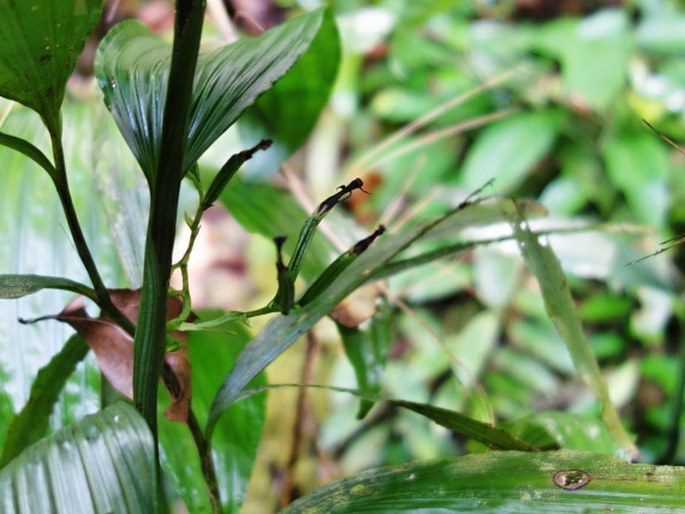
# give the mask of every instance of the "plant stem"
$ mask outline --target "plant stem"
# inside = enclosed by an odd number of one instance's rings
[[[50,175],[54,183],[77,253],[84,266],[96,293],[98,306],[105,312],[118,324],[123,327],[130,322],[112,302],[108,290],[101,277],[80,225],[71,194],[69,188],[63,147],[61,139],[61,130],[57,127],[49,127],[49,131],[55,164],[55,173]]]
[[[176,7],[176,17],[171,65],[164,114],[158,165],[150,180],[151,196],[150,215],[146,240],[143,283],[137,329],[134,340],[134,362],[133,385],[135,404],[149,425],[157,442],[157,389],[165,351],[168,287],[171,270],[173,245],[176,231],[176,219],[181,181],[183,177],[188,123],[191,104],[193,80],[197,61],[205,4],[204,0],[178,0]]]

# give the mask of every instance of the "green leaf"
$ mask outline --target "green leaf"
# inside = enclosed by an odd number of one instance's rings
[[[582,451],[591,451],[598,453],[613,454],[616,450],[616,444],[603,422],[597,418],[565,412],[540,412],[512,422],[502,424],[502,427],[517,435],[530,444],[540,448],[555,448]]]
[[[326,315],[351,292],[370,280],[386,266],[394,258],[413,243],[425,236],[440,234],[449,227],[453,234],[471,225],[491,223],[508,218],[506,212],[511,209],[510,204],[499,200],[482,204],[476,203],[461,205],[442,217],[417,224],[398,234],[386,234],[363,253],[314,301],[286,316],[277,317],[267,325],[241,355],[238,361],[222,386],[212,406],[206,431],[210,434],[222,413],[238,396],[247,383],[273,361],[319,320]]]
[[[376,394],[380,392],[386,363],[391,342],[390,332],[391,328],[390,323],[392,316],[392,308],[387,304],[382,306],[381,312],[376,314],[371,320],[371,325],[367,330],[363,330],[358,327],[350,328],[338,322],[337,327],[341,336],[347,358],[354,369],[357,382],[357,386],[362,393],[371,394]],[[373,401],[362,398],[357,416],[361,420],[373,406]]]
[[[618,9],[606,9],[584,19],[561,18],[545,26],[542,31],[536,32],[533,42],[536,50],[550,53],[561,61],[564,92],[570,100],[600,111],[606,109],[617,96],[626,80],[626,71],[632,47],[632,40],[629,32],[630,26],[627,11]]]
[[[0,95],[19,102],[38,112],[47,124],[52,133],[59,127],[60,119],[59,113],[63,98],[66,84],[85,42],[98,20],[103,6],[102,0],[64,0],[44,2],[14,1],[7,0],[0,2],[0,19],[4,20],[0,26]]]
[[[682,507],[682,491],[685,486],[685,470],[678,467],[628,464],[614,457],[585,452],[558,451],[536,453],[496,452],[374,469],[328,485],[297,501],[284,510],[283,514],[323,512],[334,514],[353,513],[444,512],[490,514],[503,513],[577,513],[610,511],[620,513],[668,511],[677,513]]]
[[[216,471],[222,504],[223,512],[238,512],[248,485],[265,421],[266,403],[265,393],[250,397],[232,406],[222,417],[211,441],[212,457]],[[240,353],[253,336],[243,323],[237,322],[224,326],[224,333],[194,331],[189,334],[189,356],[193,370],[192,383],[193,397],[192,406],[201,426],[206,423],[211,401],[221,384],[227,370],[233,366]],[[210,504],[200,471],[200,464],[186,427],[177,423],[162,421],[160,425],[160,435],[164,456],[163,463],[165,471],[181,494],[191,513],[209,511]],[[214,318],[218,313],[208,311],[197,313],[202,321]],[[251,384],[258,387],[265,384],[265,378],[261,375]]]
[[[14,299],[23,297],[37,292],[44,289],[56,289],[70,291],[87,297],[91,299],[95,299],[96,295],[94,290],[86,285],[61,277],[56,277],[36,275],[12,275],[4,274],[0,276],[0,299]]]
[[[209,146],[235,122],[242,112],[288,70],[307,49],[323,23],[324,11],[318,10],[289,21],[254,38],[245,39],[208,53],[200,55],[197,66],[189,126],[188,145],[183,167],[185,171],[192,167]],[[160,151],[162,119],[168,79],[171,50],[170,45],[139,23],[131,21],[116,25],[101,43],[96,56],[95,71],[98,82],[105,95],[105,100],[123,135],[149,180],[156,169]]]
[[[665,146],[653,135],[643,130],[643,133],[625,134],[618,134],[608,140],[605,146],[605,157],[607,171],[613,185],[624,193],[627,202],[639,222],[660,226],[664,224],[669,204],[669,186],[667,182],[671,166],[668,161],[668,153]]]
[[[53,357],[49,364],[41,369],[32,384],[29,400],[20,413],[12,420],[6,433],[6,438],[0,463],[0,467],[5,465],[27,447],[46,435],[49,425],[49,420],[58,397],[77,364],[87,355],[89,348],[80,336],[76,335],[70,338],[59,353]]]
[[[229,184],[220,197],[221,203],[225,206],[241,225],[251,232],[259,234],[271,240],[278,235],[287,237],[284,247],[284,253],[292,255],[301,228],[306,219],[307,215],[293,197],[269,184],[243,181],[239,177],[235,177]],[[332,246],[327,240],[316,234],[307,253],[304,257],[302,273],[307,280],[313,280],[325,267],[330,260]]]
[[[246,390],[235,399],[240,401],[266,389],[276,389],[290,387],[304,387],[327,390],[355,395],[361,399],[373,402],[387,402],[395,406],[410,410],[427,418],[439,425],[466,437],[473,439],[491,448],[512,450],[533,451],[537,449],[505,429],[476,420],[458,412],[435,406],[429,404],[388,398],[352,389],[332,386],[289,384],[275,384]]]
[[[539,283],[547,312],[565,343],[580,377],[589,385],[602,406],[602,417],[610,433],[627,458],[637,456],[637,450],[621,423],[619,416],[611,401],[607,387],[591,347],[586,338],[570,292],[566,277],[557,258],[549,245],[540,243],[537,235],[532,232],[525,221],[519,216],[514,225],[515,234],[527,265]]]
[[[286,155],[292,153],[302,145],[316,123],[322,110],[327,104],[336,76],[340,59],[340,42],[334,17],[330,10],[326,10],[319,30],[308,49],[287,74],[249,108],[240,122],[240,126],[248,125],[250,136],[255,131],[274,141],[284,149],[281,154]]]
[[[30,447],[0,471],[0,510],[6,514],[33,514],[47,512],[58,514],[70,514],[82,512],[127,512],[154,513],[158,511],[153,439],[146,424],[134,408],[124,403],[118,403],[97,414],[89,416]]]
[[[461,174],[461,183],[468,189],[474,189],[481,186],[485,180],[495,179],[494,187],[500,192],[509,192],[515,189],[533,169],[534,165],[548,153],[557,136],[562,116],[560,111],[548,109],[522,113],[492,124],[481,131],[473,147],[467,155]]]

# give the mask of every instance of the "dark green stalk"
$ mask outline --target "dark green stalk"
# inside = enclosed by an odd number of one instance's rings
[[[176,7],[176,17],[172,57],[164,115],[158,166],[150,181],[151,203],[145,250],[144,273],[138,324],[134,340],[134,362],[133,385],[135,404],[148,423],[156,440],[157,436],[157,389],[165,351],[168,286],[172,263],[172,252],[176,229],[176,219],[180,186],[183,176],[189,114],[191,106],[193,80],[196,66],[205,7],[205,0],[178,0]]]
[[[101,277],[80,225],[69,188],[61,136],[61,130],[57,127],[48,126],[50,134],[55,164],[54,172],[51,176],[61,203],[76,250],[83,264],[95,290],[98,306],[104,311],[118,324],[122,326],[129,322],[112,302],[107,289]]]

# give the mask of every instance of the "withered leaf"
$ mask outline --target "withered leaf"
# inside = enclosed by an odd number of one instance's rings
[[[133,398],[132,376],[133,372],[133,337],[104,315],[94,319],[86,312],[84,297],[78,297],[66,306],[56,319],[69,324],[83,337],[95,354],[100,370],[114,388],[119,392],[129,398]],[[166,353],[165,360],[175,375],[180,389],[176,394],[172,393],[172,402],[164,415],[169,419],[182,422],[187,421],[191,396],[191,368],[187,353],[187,348],[184,344],[180,350]],[[132,323],[136,323],[140,299],[140,290],[116,289],[109,291],[112,302]],[[167,318],[172,319],[179,315],[182,309],[182,301],[177,297],[170,297],[167,306]],[[179,331],[171,335],[182,343],[187,343],[187,336]]]

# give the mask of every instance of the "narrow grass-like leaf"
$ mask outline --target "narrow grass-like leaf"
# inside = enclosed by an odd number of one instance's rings
[[[629,464],[611,456],[587,452],[558,451],[525,453],[510,451],[471,455],[369,470],[353,477],[332,483],[295,502],[281,513],[286,514],[321,512],[336,514],[422,512],[497,514],[506,512],[512,514],[565,514],[595,512],[607,512],[629,514],[640,512],[681,512],[683,505],[682,491],[685,486],[685,469],[677,467]]]
[[[61,351],[43,368],[39,372],[32,384],[29,400],[20,413],[15,416],[6,432],[6,438],[0,463],[0,467],[4,466],[12,459],[18,455],[27,447],[46,435],[53,408],[65,384],[77,365],[88,354],[88,347],[80,336],[74,335],[66,343]]]
[[[193,99],[189,129],[188,150],[183,162],[183,169],[187,171],[213,142],[235,122],[241,113],[289,69],[306,50],[316,35],[322,23],[324,11],[318,10],[289,21],[254,38],[248,38],[200,56],[194,82]],[[104,92],[106,101],[123,135],[149,179],[160,156],[161,126],[167,87],[171,49],[167,43],[138,22],[125,22],[117,25],[103,41],[98,50],[95,65],[97,79]]]
[[[562,337],[571,356],[577,371],[582,378],[590,387],[602,405],[602,417],[609,431],[623,451],[625,457],[630,459],[637,457],[637,450],[621,423],[618,413],[611,402],[608,390],[591,347],[585,337],[570,291],[565,275],[558,260],[550,246],[541,244],[537,235],[531,231],[520,214],[515,218],[514,230],[525,261],[539,283],[546,309],[557,330]]]
[[[493,449],[499,449],[529,451],[536,451],[537,448],[529,444],[505,429],[476,420],[458,412],[434,406],[430,404],[397,399],[387,398],[379,395],[347,388],[311,384],[307,385],[297,384],[276,384],[248,389],[236,397],[236,401],[241,401],[265,390],[295,387],[304,387],[351,394],[369,402],[386,402],[394,406],[410,410],[427,418],[439,425],[444,427],[458,434],[475,440]]]
[[[0,2],[0,19],[4,20],[0,26],[0,95],[22,103],[39,113],[52,132],[59,127],[60,119],[59,113],[64,94],[66,83],[87,38],[96,24],[103,6],[102,0],[58,0],[46,2],[34,1],[6,1]]]
[[[57,514],[131,512],[155,514],[158,510],[155,480],[154,447],[153,438],[145,422],[132,406],[122,403],[118,403],[103,411],[90,416],[31,446],[0,471],[0,510],[5,514],[21,514],[52,513]]]
[[[0,277],[0,299],[14,299],[23,297],[37,292],[44,289],[54,289],[70,291],[86,297],[95,300],[96,294],[92,288],[80,283],[66,278],[28,274],[24,275],[8,274],[2,274]]]
[[[462,204],[441,218],[417,224],[398,234],[387,234],[363,253],[314,301],[288,315],[275,318],[245,350],[222,386],[214,402],[210,413],[207,430],[210,435],[221,414],[238,396],[247,383],[273,361],[319,320],[326,315],[351,292],[370,280],[387,264],[410,245],[445,224],[449,225],[452,230],[457,231],[471,225],[491,223],[508,219],[507,210],[511,210],[509,202],[498,200],[490,202]]]

